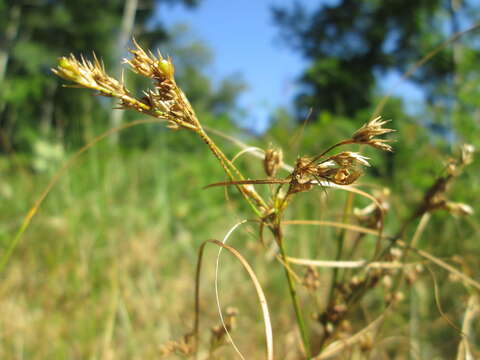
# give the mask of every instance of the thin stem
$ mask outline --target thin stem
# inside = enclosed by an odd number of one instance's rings
[[[346,233],[346,229],[341,229],[338,234],[337,243],[337,251],[335,259],[336,261],[340,261],[342,257],[343,250]],[[349,193],[345,202],[343,212],[342,219],[342,223],[347,223],[348,217],[351,211],[353,200],[354,193]],[[334,292],[337,284],[338,273],[339,269],[338,268],[334,268],[333,272],[331,285],[330,289],[329,302],[332,303],[333,299]]]
[[[296,317],[297,322],[300,332],[305,352],[307,358],[311,358],[311,350],[308,332],[300,305],[295,286],[292,276],[289,270],[288,271],[289,263],[284,246],[283,239],[280,224],[277,223],[273,231],[276,241],[279,247],[282,259],[286,266],[284,266],[285,274],[286,276],[290,294]]]
[[[216,158],[218,159],[222,167],[226,173],[232,180],[236,180],[235,174],[241,181],[245,179],[238,169],[236,167],[225,155],[211,139],[205,132],[201,127],[196,132],[207,145]],[[267,206],[265,202],[255,190],[247,192],[242,185],[237,185],[237,188],[241,193],[247,201],[257,216],[262,217],[262,213],[252,201],[252,199],[256,202],[258,206],[267,208]],[[231,172],[233,171],[235,175]]]
[[[354,142],[350,139],[348,139],[340,142],[331,146],[321,153],[313,158],[310,163],[313,163],[321,158],[326,154],[335,148],[340,146],[350,144]]]

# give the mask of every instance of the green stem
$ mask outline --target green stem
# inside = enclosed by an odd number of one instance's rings
[[[304,319],[300,304],[295,287],[294,281],[290,272],[289,267],[289,263],[286,254],[283,242],[280,226],[281,225],[277,224],[273,232],[274,232],[275,238],[280,250],[281,257],[284,262],[284,268],[286,276],[290,294],[296,317],[297,322],[300,332],[303,344],[307,359],[311,358],[311,350],[308,332]]]
[[[225,155],[205,132],[202,128],[195,131],[207,145],[213,154],[219,161],[222,167],[231,180],[236,180],[235,174],[241,180],[245,179],[241,173],[229,159]],[[247,193],[244,187],[240,185],[237,185],[237,188],[244,197],[250,206],[257,216],[261,218],[263,216],[261,211],[258,209],[257,205],[261,207],[267,207],[266,203],[258,193],[254,190],[247,194]],[[257,204],[256,206],[252,199],[253,199]],[[235,175],[231,172],[233,171]]]

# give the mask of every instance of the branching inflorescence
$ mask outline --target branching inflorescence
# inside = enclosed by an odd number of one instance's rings
[[[134,72],[151,80],[152,88],[144,91],[143,97],[137,98],[126,88],[123,75],[120,81],[106,74],[103,63],[94,56],[93,62],[73,55],[60,58],[58,66],[52,71],[57,75],[82,87],[95,90],[101,95],[118,99],[121,108],[132,110],[167,121],[167,126],[173,130],[190,130],[199,136],[218,160],[230,180],[208,186],[236,186],[256,215],[262,231],[265,226],[270,230],[279,249],[279,257],[284,267],[292,302],[302,339],[304,355],[309,358],[322,349],[312,349],[310,336],[299,300],[285,251],[282,221],[285,210],[297,193],[308,191],[319,185],[346,188],[355,183],[362,174],[362,168],[370,166],[368,158],[358,152],[344,151],[330,154],[334,149],[353,144],[369,146],[379,150],[391,152],[390,140],[378,137],[395,131],[384,127],[388,122],[379,117],[370,120],[348,138],[334,144],[318,155],[299,157],[294,167],[285,178],[276,178],[277,172],[283,165],[283,156],[281,150],[270,147],[265,151],[263,164],[267,179],[248,180],[207,134],[186,96],[179,87],[174,78],[175,69],[171,59],[145,51],[134,40],[135,48],[130,51],[132,58],[124,60]],[[368,289],[373,288],[387,272],[379,270],[371,276],[360,280],[354,277],[347,279],[340,284],[333,283],[331,297],[324,312],[316,318],[326,328],[319,344],[325,344],[336,332],[334,328],[346,317],[349,307],[358,301]],[[472,161],[473,148],[465,146],[459,160],[450,161],[443,176],[432,186],[417,209],[405,223],[397,238],[402,236],[407,225],[412,221],[433,210],[444,209],[457,214],[467,214],[473,211],[468,205],[451,202],[446,199],[445,194],[448,186],[464,167]],[[362,221],[378,229],[383,229],[383,213],[388,207],[383,199],[366,196],[375,201],[362,214]],[[272,184],[271,198],[266,200],[257,192],[254,186],[259,184]],[[384,259],[392,261],[391,252],[383,251]],[[341,246],[336,260],[340,260]],[[181,348],[190,346],[185,341]],[[386,249],[390,250],[395,238]],[[381,230],[378,241],[382,240]]]

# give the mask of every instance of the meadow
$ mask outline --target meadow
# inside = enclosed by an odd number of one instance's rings
[[[279,359],[328,358],[355,359],[472,359],[479,355],[478,217],[473,210],[479,187],[478,175],[471,171],[475,149],[470,145],[451,146],[432,141],[414,121],[386,122],[376,117],[366,118],[362,128],[332,118],[298,128],[277,123],[268,133],[253,138],[231,127],[233,139],[215,129],[215,119],[198,117],[173,80],[173,64],[137,48],[132,51],[131,66],[137,73],[152,79],[155,88],[143,99],[135,99],[98,64],[60,58],[57,75],[108,96],[119,98],[124,108],[151,114],[150,124],[141,114],[137,125],[157,134],[157,138],[147,149],[127,150],[93,134],[85,141],[93,146],[79,152],[39,138],[31,155],[13,154],[1,157],[0,202],[2,255],[0,293],[0,359],[123,359],[178,358],[229,359],[238,357]],[[204,249],[201,273],[197,267],[200,249]],[[128,139],[130,127],[119,134]]]

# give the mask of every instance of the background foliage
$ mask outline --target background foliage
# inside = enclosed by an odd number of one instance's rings
[[[0,359],[141,359],[157,357],[161,344],[186,332],[192,313],[194,268],[198,244],[208,238],[221,238],[232,223],[247,213],[232,191],[226,204],[222,189],[200,190],[203,186],[223,179],[222,171],[197,140],[185,132],[174,133],[158,125],[148,125],[124,131],[116,141],[101,142],[76,162],[49,195],[0,277]],[[284,149],[286,162],[293,163],[299,154],[314,154],[347,135],[368,119],[383,96],[382,79],[389,74],[401,73],[448,37],[478,21],[480,7],[473,1],[339,1],[306,8],[299,4],[271,10],[286,45],[301,53],[309,63],[299,81],[303,86],[297,97],[295,114],[280,108],[272,114],[269,130],[255,137],[240,129],[234,120],[243,114],[236,101],[246,84],[230,77],[215,85],[203,70],[213,56],[203,44],[189,39],[188,31],[167,29],[153,17],[155,6],[190,6],[194,12],[197,1],[187,0],[140,0],[131,34],[147,48],[168,48],[177,67],[177,79],[204,123],[264,149],[270,142]],[[4,254],[24,216],[55,172],[79,147],[111,127],[111,104],[78,89],[64,89],[50,71],[60,55],[96,52],[113,72],[123,53],[118,44],[127,1],[0,0],[0,254]],[[381,112],[397,129],[394,155],[367,152],[375,166],[368,171],[365,183],[391,189],[391,203],[385,231],[392,234],[419,201],[463,141],[479,147],[480,106],[478,30],[443,49],[408,79],[423,91],[424,102],[411,111],[403,98],[392,98]],[[420,358],[454,359],[459,335],[440,315],[434,304],[432,279],[427,275],[417,282],[398,312],[385,324],[387,334],[399,336],[397,346],[385,346],[385,356],[407,358],[412,333]],[[471,217],[454,218],[446,213],[435,213],[419,245],[479,280],[479,212]],[[254,266],[268,293],[276,333],[285,337],[275,345],[284,358],[296,358],[296,336],[279,265],[266,255],[250,231],[243,231],[232,240]],[[262,354],[263,340],[256,302],[249,284],[234,262],[225,259],[220,280],[226,287],[223,302],[237,306],[241,314],[235,339],[244,348],[258,348]],[[291,255],[333,259],[335,230],[304,228],[289,233]],[[294,218],[339,220],[345,198],[344,193],[318,191],[314,196],[303,196],[291,212]],[[453,322],[460,325],[469,292],[446,273],[437,272],[443,308]],[[480,167],[476,161],[453,187],[450,198],[475,206],[480,196]],[[211,283],[213,269],[209,269],[202,284],[206,329],[218,323]],[[242,156],[238,163],[251,178],[264,178],[259,162]],[[227,155],[234,156],[239,148],[221,139]],[[139,90],[146,85],[128,73],[127,81]],[[366,300],[365,317],[373,316],[374,298]],[[122,122],[134,121],[139,115],[125,113]],[[228,346],[218,356],[234,356]],[[323,271],[320,278],[327,282],[332,273]],[[356,198],[355,208],[366,204]],[[310,108],[309,123],[303,123]],[[214,262],[213,250],[207,259]],[[362,250],[370,252],[372,243]]]

